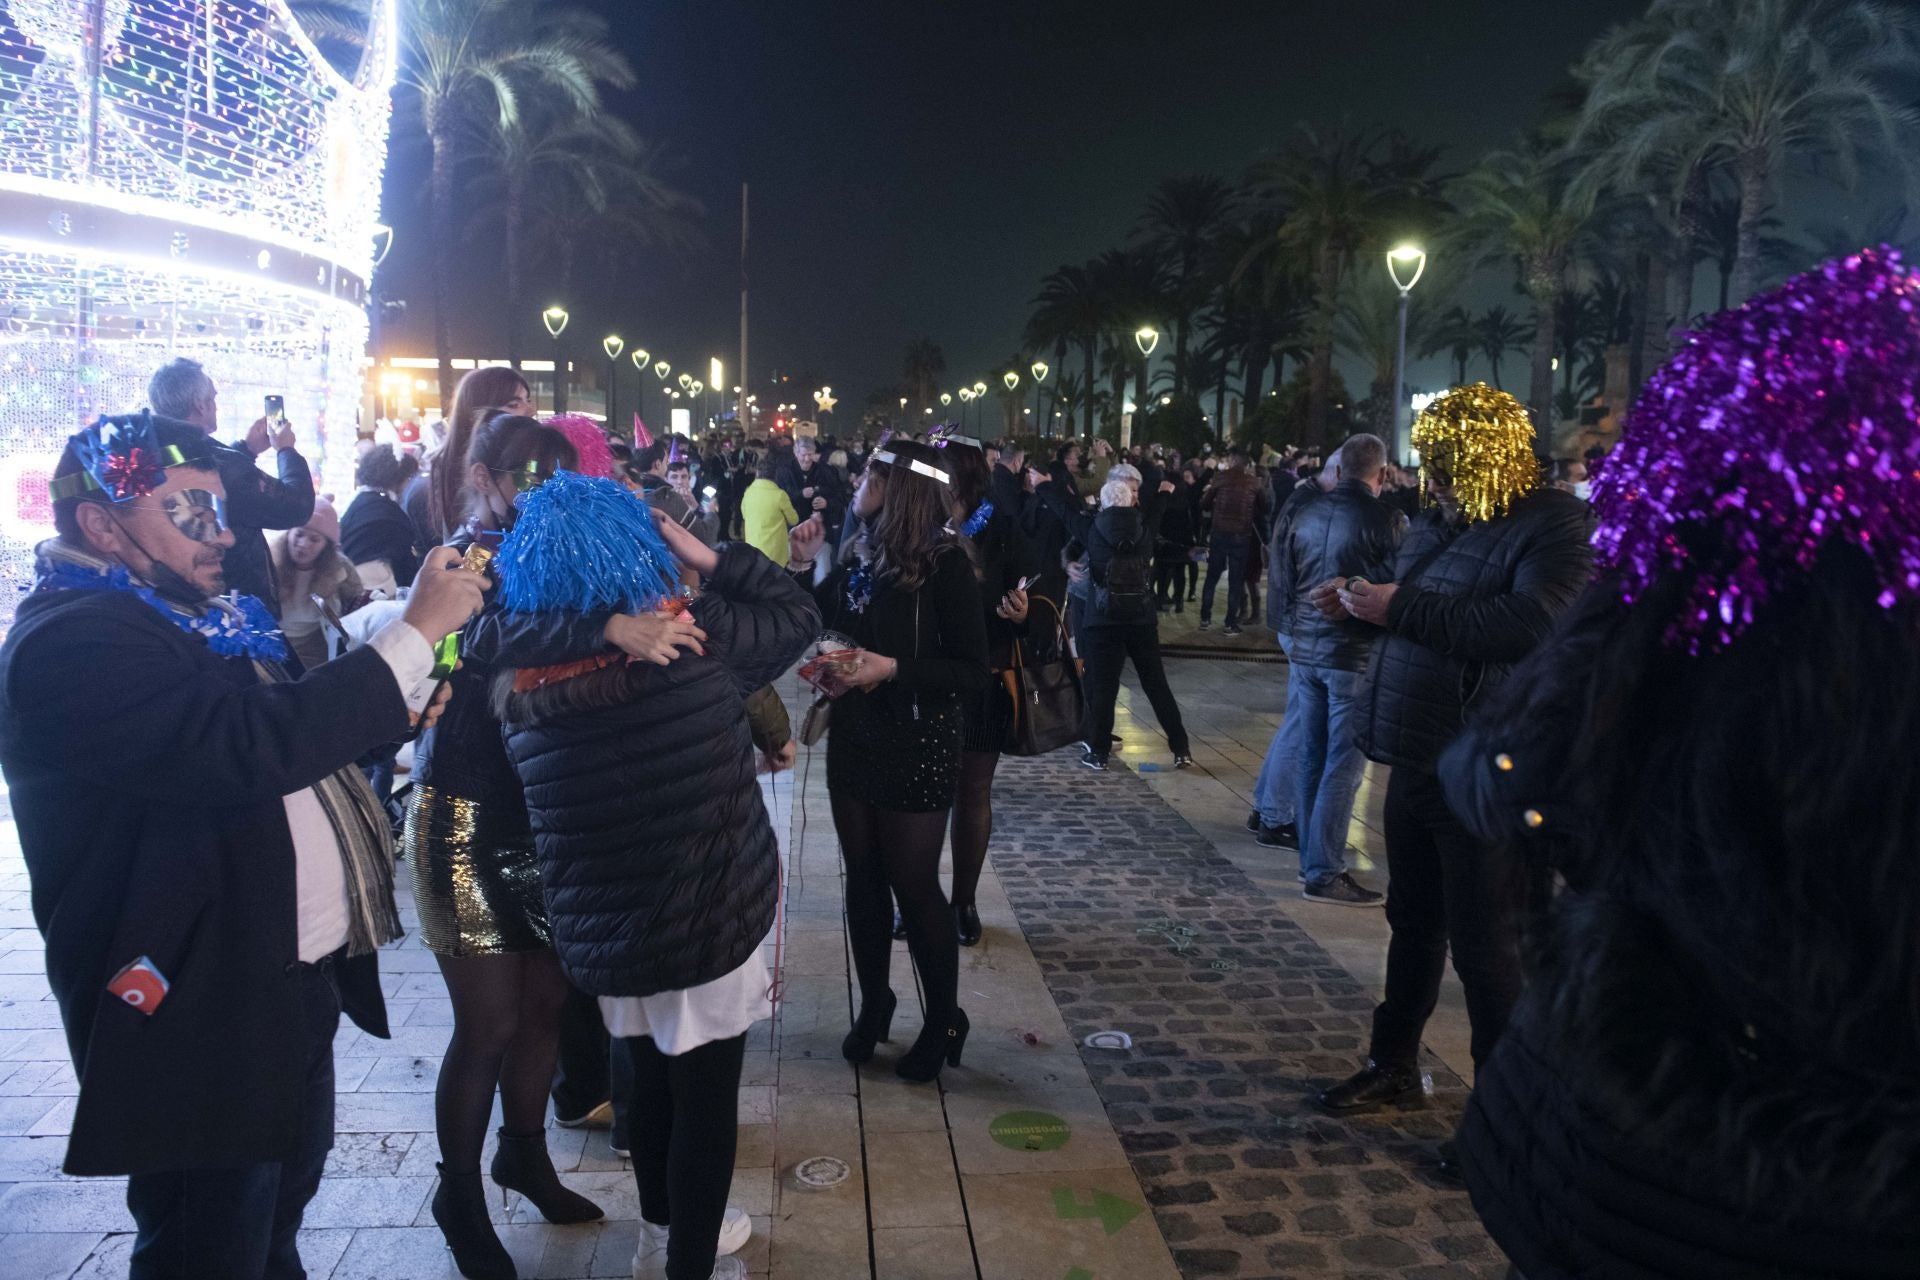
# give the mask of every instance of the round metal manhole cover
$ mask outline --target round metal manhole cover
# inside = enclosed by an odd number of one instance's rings
[[[822,1156],[804,1160],[796,1167],[795,1174],[796,1181],[803,1186],[816,1189],[827,1189],[844,1183],[850,1176],[850,1166],[843,1160],[833,1157]]]
[[[1091,1049],[1122,1050],[1130,1049],[1133,1043],[1129,1034],[1118,1030],[1093,1032],[1085,1038],[1084,1044]]]

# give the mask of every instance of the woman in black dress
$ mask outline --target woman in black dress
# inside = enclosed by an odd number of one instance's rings
[[[437,1079],[435,1105],[441,1181],[430,1207],[462,1274],[475,1280],[511,1280],[516,1268],[490,1222],[479,1162],[497,1089],[502,1113],[499,1147],[490,1171],[495,1184],[525,1194],[550,1222],[575,1223],[600,1218],[599,1207],[561,1185],[545,1146],[545,1115],[568,984],[555,957],[523,788],[509,759],[490,694],[495,669],[468,651],[451,679],[455,687],[446,715],[418,741],[404,840],[424,945],[434,954],[453,1004],[454,1027]],[[520,486],[576,464],[574,449],[564,436],[530,418],[500,413],[474,431],[466,459],[468,515],[451,543],[463,553],[485,534],[511,527]]]
[[[991,671],[1003,671],[1012,664],[1012,647],[1026,631],[1030,598],[1024,585],[1038,572],[1029,546],[1012,514],[1001,511],[990,498],[991,476],[983,450],[966,436],[946,435],[937,446],[952,478],[953,526],[970,547],[981,594]],[[975,899],[992,832],[991,789],[1013,709],[1006,684],[996,677],[963,707],[964,730],[958,787],[952,817],[953,890],[951,895],[960,945],[972,947],[980,941],[982,930]]]
[[[897,899],[925,997],[922,1035],[895,1067],[901,1077],[923,1083],[937,1078],[943,1064],[958,1064],[969,1022],[957,1003],[958,947],[953,911],[940,885],[939,860],[958,782],[966,703],[978,698],[988,678],[984,609],[972,562],[952,528],[952,474],[937,449],[897,439],[873,454],[852,508],[864,526],[836,569],[815,591],[826,627],[852,637],[859,647],[844,676],[827,676],[825,687],[834,697],[827,784],[845,865],[847,932],[862,996],[862,1010],[842,1048],[849,1061],[865,1062],[889,1032],[897,1000],[889,985],[892,901]],[[811,520],[795,531],[793,572],[807,575],[824,539],[824,526]]]

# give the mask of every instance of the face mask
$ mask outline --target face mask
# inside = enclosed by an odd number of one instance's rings
[[[1576,497],[1584,501],[1590,500],[1591,486],[1591,482],[1583,480],[1575,483],[1573,491]]]
[[[145,567],[137,571],[139,576],[145,579],[158,595],[172,603],[191,608],[203,607],[211,597],[208,592],[154,557],[126,525],[120,524],[120,533],[149,561]],[[217,537],[218,523],[216,518],[214,522]]]
[[[175,528],[196,543],[211,544],[219,538],[225,529],[218,511],[218,502],[210,491],[193,489],[174,492],[161,500],[122,504],[131,507],[156,507],[164,511]]]

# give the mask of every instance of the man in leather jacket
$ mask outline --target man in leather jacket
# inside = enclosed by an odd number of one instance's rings
[[[1286,718],[1297,722],[1296,809],[1301,865],[1306,899],[1344,906],[1378,906],[1384,895],[1356,884],[1346,868],[1345,847],[1353,800],[1365,763],[1356,741],[1360,681],[1380,631],[1352,616],[1326,616],[1308,600],[1313,588],[1332,579],[1388,580],[1400,538],[1400,518],[1378,497],[1386,461],[1386,447],[1377,436],[1362,434],[1351,438],[1340,448],[1338,484],[1317,501],[1305,502],[1295,512],[1288,536],[1292,606],[1288,618],[1291,646]]]
[[[1517,939],[1518,888],[1495,880],[1486,849],[1453,815],[1437,781],[1437,757],[1463,728],[1469,706],[1544,640],[1591,579],[1588,506],[1569,493],[1542,485],[1532,457],[1507,459],[1504,484],[1488,482],[1496,451],[1422,447],[1430,507],[1414,522],[1399,550],[1395,583],[1327,583],[1314,591],[1317,602],[1380,629],[1361,696],[1358,745],[1369,758],[1392,766],[1384,819],[1390,885],[1386,911],[1391,932],[1383,1001],[1376,1010],[1366,1068],[1319,1095],[1321,1108],[1344,1115],[1421,1102],[1424,1089],[1417,1059],[1422,1032],[1436,1003],[1449,950],[1465,991],[1475,1065],[1485,1062],[1506,1025],[1522,985]],[[1515,453],[1527,452],[1526,412],[1515,402],[1510,407]],[[1497,431],[1499,426],[1474,422],[1472,430]]]

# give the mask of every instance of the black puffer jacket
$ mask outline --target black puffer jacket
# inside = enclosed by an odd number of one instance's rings
[[[1375,646],[1363,695],[1359,742],[1367,757],[1378,762],[1433,771],[1440,753],[1461,730],[1467,707],[1549,634],[1555,618],[1575,600],[1592,576],[1588,505],[1569,493],[1548,487],[1520,498],[1503,517],[1462,527],[1447,524],[1437,509],[1423,513],[1403,539],[1395,569],[1399,588],[1390,604],[1385,635]]]
[[[1309,592],[1331,579],[1359,576],[1373,582],[1390,581],[1400,537],[1400,519],[1362,480],[1348,479],[1318,500],[1306,499],[1293,508],[1287,544],[1289,610],[1286,629],[1292,640],[1291,662],[1353,673],[1363,670],[1380,632],[1376,627],[1351,618],[1329,619],[1309,602]]]
[[[720,547],[721,561],[691,610],[708,637],[705,656],[685,654],[666,666],[625,662],[502,698],[508,749],[526,792],[556,952],[569,981],[589,995],[637,996],[684,989],[720,978],[746,961],[772,928],[778,888],[777,846],[755,778],[755,752],[744,707],[746,695],[778,676],[820,630],[820,618],[808,594],[756,549],[736,543]],[[608,613],[482,617],[468,636],[499,667],[549,665],[607,651],[599,641]]]

